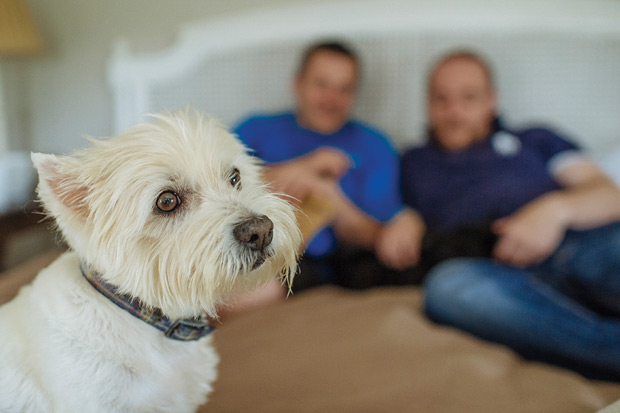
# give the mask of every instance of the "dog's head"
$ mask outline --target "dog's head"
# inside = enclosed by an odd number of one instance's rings
[[[92,140],[93,146],[66,156],[33,154],[32,158],[39,175],[38,195],[49,215],[53,217],[67,242],[85,262],[98,270],[109,283],[174,317],[191,317],[204,310],[215,316],[215,306],[235,291],[253,288],[279,274],[290,283],[296,270],[297,253],[301,239],[292,207],[285,201],[268,191],[261,179],[261,169],[256,160],[247,154],[244,146],[215,120],[184,112],[154,116],[155,123],[136,125],[120,135],[106,140]]]

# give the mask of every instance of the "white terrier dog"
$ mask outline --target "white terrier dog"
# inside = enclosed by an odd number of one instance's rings
[[[94,146],[66,156],[35,154],[31,155],[39,175],[38,196],[73,250],[65,254],[38,275],[34,282],[21,290],[17,297],[0,309],[0,412],[194,412],[206,399],[216,375],[217,355],[213,347],[206,316],[217,318],[216,307],[235,292],[252,289],[279,274],[290,282],[294,274],[301,238],[292,206],[267,190],[261,179],[260,165],[245,152],[245,147],[214,120],[204,120],[197,114],[180,113],[155,116],[156,123],[135,125],[122,135],[103,141],[92,140]]]

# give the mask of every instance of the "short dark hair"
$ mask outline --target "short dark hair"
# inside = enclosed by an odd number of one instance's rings
[[[458,49],[460,50],[455,50],[443,55],[433,64],[430,71],[428,72],[427,81],[428,88],[430,89],[432,79],[437,70],[442,66],[447,63],[454,60],[467,60],[475,63],[483,70],[489,86],[493,92],[495,89],[495,80],[491,66],[485,58],[484,58],[478,53],[468,49]]]
[[[339,41],[333,40],[325,41],[318,42],[307,47],[302,56],[298,67],[297,74],[301,74],[306,68],[310,60],[316,53],[326,51],[335,53],[350,58],[356,66],[359,66],[359,60],[355,51],[349,46]]]

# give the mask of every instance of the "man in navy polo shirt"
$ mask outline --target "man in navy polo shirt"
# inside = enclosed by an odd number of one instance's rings
[[[401,227],[386,228],[382,242],[405,242],[411,249],[401,260],[416,261],[423,235],[428,231],[455,232],[460,228],[488,223],[497,239],[488,258],[455,258],[440,263],[429,272],[425,282],[425,311],[432,320],[457,327],[487,339],[508,345],[527,357],[569,367],[589,376],[620,380],[620,223],[620,190],[575,145],[547,129],[512,130],[505,127],[496,116],[496,99],[490,68],[481,58],[469,51],[447,55],[435,65],[429,77],[428,100],[430,133],[427,145],[407,151],[402,160],[402,191],[411,221],[406,234]]]
[[[301,272],[292,285],[296,291],[319,284],[332,283],[350,287],[364,287],[373,285],[380,278],[379,270],[369,276],[354,271],[359,267],[356,257],[368,262],[369,254],[373,256],[377,236],[383,224],[398,215],[402,205],[398,184],[399,168],[399,157],[385,136],[370,126],[350,119],[359,78],[359,62],[354,53],[343,44],[335,42],[312,45],[304,54],[293,84],[296,106],[295,110],[282,113],[253,116],[243,122],[234,130],[255,155],[266,162],[267,177],[275,191],[287,194],[300,201],[312,193],[331,200],[336,210],[335,218],[328,227],[322,229],[311,240],[301,261]]]

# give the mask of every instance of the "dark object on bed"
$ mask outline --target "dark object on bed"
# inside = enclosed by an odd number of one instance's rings
[[[373,287],[419,285],[432,267],[445,260],[458,257],[473,257],[490,258],[497,237],[490,229],[491,221],[486,221],[480,224],[465,226],[454,230],[443,232],[429,232],[423,237],[420,264],[414,267],[399,271],[388,268],[380,262],[372,251],[354,246],[341,244],[328,259],[315,259],[309,256],[303,257],[300,263],[300,275],[296,278],[293,289],[297,292],[325,284],[334,284],[348,289],[361,290]],[[326,282],[324,274],[331,274],[331,279]]]
[[[486,221],[479,224],[474,224],[461,227],[450,231],[434,232],[427,233],[423,239],[419,269],[421,273],[425,275],[430,269],[439,263],[450,258],[465,257],[473,257],[488,258],[492,257],[492,253],[497,237],[491,230],[491,221]]]

